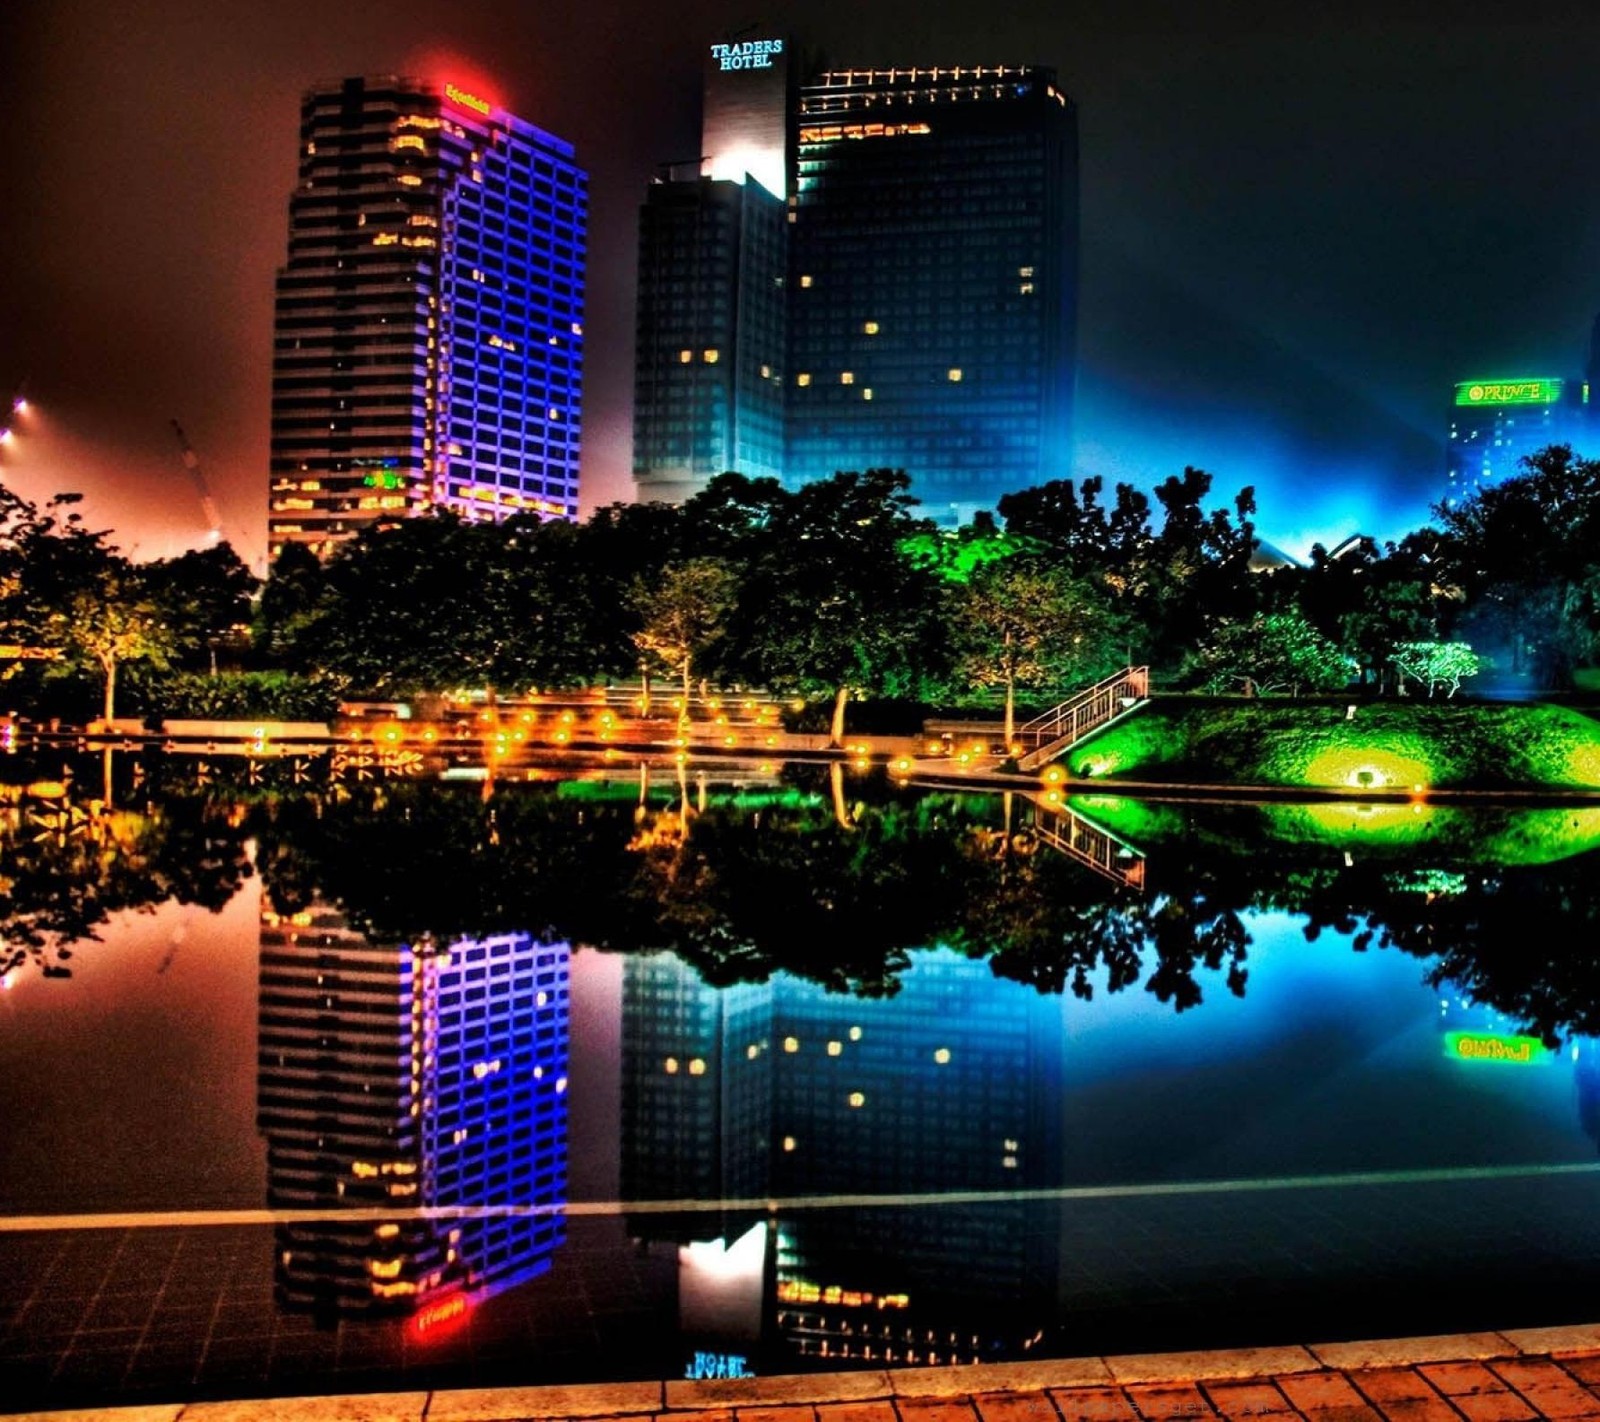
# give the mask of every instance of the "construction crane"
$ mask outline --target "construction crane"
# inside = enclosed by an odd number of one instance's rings
[[[214,544],[220,542],[223,536],[220,515],[196,453],[178,420],[174,417],[170,422],[180,446],[183,461],[197,492],[208,527],[208,540]]]

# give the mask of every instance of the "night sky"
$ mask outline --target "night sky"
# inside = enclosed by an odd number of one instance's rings
[[[1213,471],[1223,489],[1258,485],[1263,533],[1293,550],[1355,530],[1397,534],[1442,492],[1442,431],[1451,383],[1465,376],[1580,373],[1600,295],[1600,6],[1577,2],[1061,0],[1014,6],[870,0],[777,3],[439,0],[3,0],[0,24],[0,388],[26,378],[40,412],[0,457],[0,480],[33,498],[73,488],[139,558],[172,553],[201,539],[205,525],[167,422],[176,415],[187,428],[217,491],[228,536],[253,560],[264,544],[272,280],[283,254],[300,90],[316,79],[394,71],[458,79],[574,143],[592,178],[584,508],[629,496],[634,214],[656,164],[697,152],[701,47],[752,21],[843,64],[1050,63],[1080,106],[1083,253],[1077,470],[1148,485],[1191,462]]]

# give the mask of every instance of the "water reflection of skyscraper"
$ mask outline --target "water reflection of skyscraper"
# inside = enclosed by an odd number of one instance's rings
[[[893,1000],[850,999],[791,978],[718,992],[670,956],[630,961],[624,968],[623,1181],[629,1198],[718,1200],[850,1194],[892,1195],[1035,1188],[1060,1183],[1061,1001],[994,978],[987,964],[943,952],[919,954]],[[747,1234],[760,1212],[634,1216],[635,1235],[692,1244],[680,1252],[680,1306],[687,1347],[736,1345],[776,1337],[790,1355],[948,1361],[1018,1351],[1036,1328],[1042,1304],[1055,1293],[1058,1236],[1043,1207],[1004,1200],[985,1205],[804,1209],[769,1218],[764,1250]],[[760,1263],[762,1314],[737,1328],[708,1301],[714,1286],[754,1299],[742,1274]],[[696,1331],[697,1318],[718,1318],[715,1333]],[[726,1251],[712,1259],[706,1248],[718,1239]]]
[[[418,1321],[447,1314],[545,1271],[564,1236],[569,1015],[569,948],[510,933],[448,946],[373,944],[324,905],[287,918],[264,913],[261,935],[258,1125],[268,1141],[268,1201],[279,1208],[539,1206],[549,1211],[525,1215],[282,1225],[277,1229],[277,1290],[282,1303],[332,1312],[417,1312]]]

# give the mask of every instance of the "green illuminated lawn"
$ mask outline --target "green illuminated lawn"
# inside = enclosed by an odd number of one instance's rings
[[[1075,749],[1068,758],[1069,771],[1079,776],[1238,785],[1366,789],[1559,787],[1600,789],[1600,722],[1566,708],[1543,705],[1470,705],[1409,702],[1363,704],[1348,721],[1344,705],[1267,700],[1212,702],[1171,701],[1154,703]]]

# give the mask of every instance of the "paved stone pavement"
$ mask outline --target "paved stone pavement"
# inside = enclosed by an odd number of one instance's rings
[[[343,1422],[1542,1422],[1600,1422],[1600,1330],[1600,1325],[1213,1352],[1132,1355],[936,1368],[912,1368],[716,1381],[683,1381],[377,1394],[140,1406],[13,1416],[11,1422]]]

